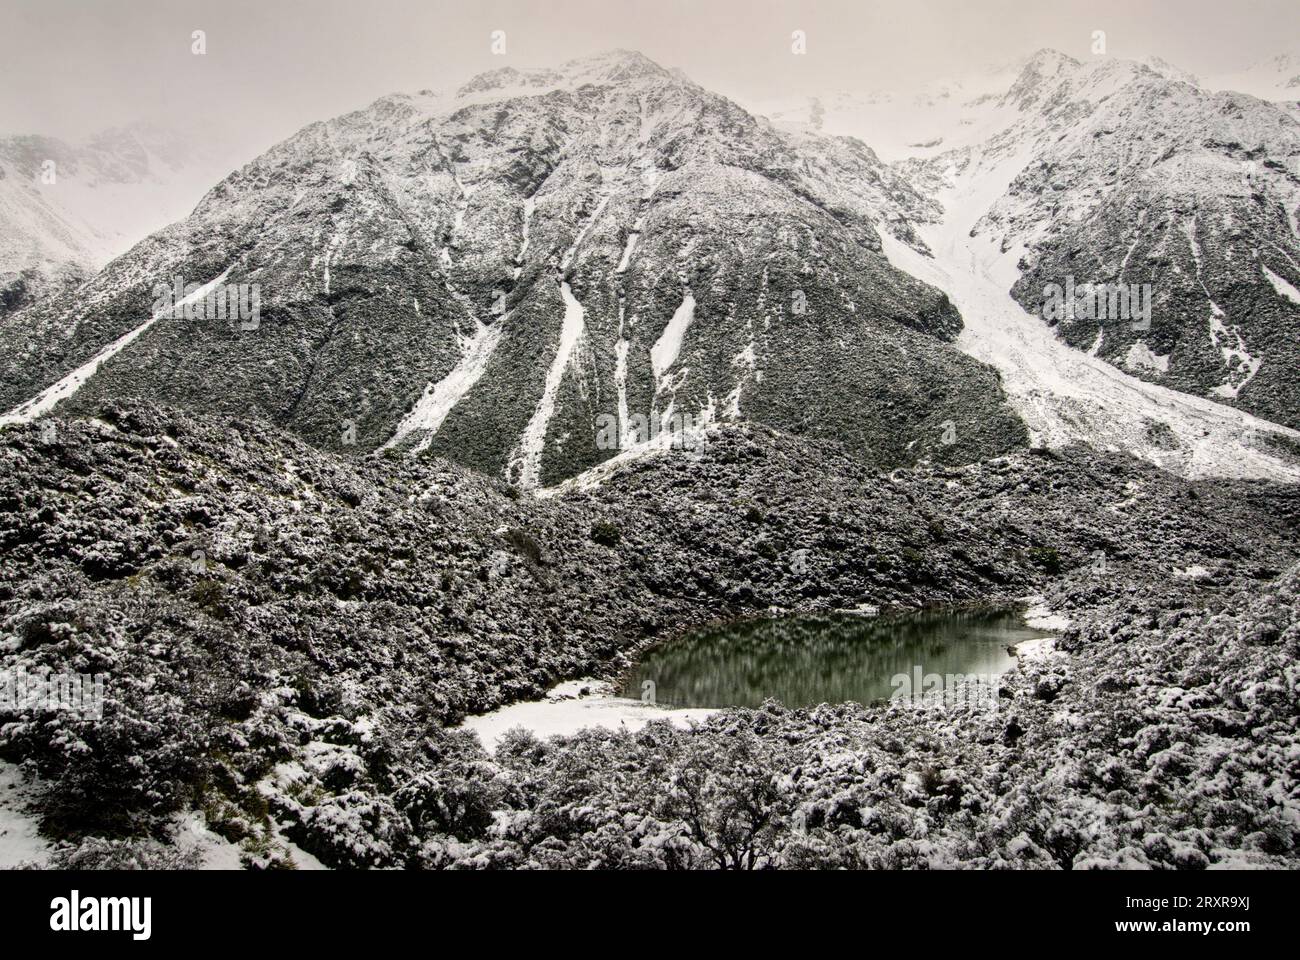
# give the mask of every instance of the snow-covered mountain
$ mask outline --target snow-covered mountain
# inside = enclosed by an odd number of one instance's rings
[[[1043,49],[1037,53],[908,89],[888,90],[834,90],[815,95],[741,101],[751,111],[786,129],[812,129],[864,139],[881,158],[892,164],[906,159],[927,159],[957,148],[977,145],[1018,120],[1015,101],[1007,101],[1008,91],[1025,80],[1026,70],[1034,77],[1051,77],[1083,68],[1083,64],[1055,50]],[[1279,103],[1285,110],[1300,107],[1300,54],[1279,54],[1240,71],[1201,77],[1155,54],[1130,61],[1170,81],[1183,83],[1211,92],[1236,92]],[[1113,58],[1096,58],[1091,63],[1115,62]]]
[[[1292,109],[1237,93],[1213,93],[1186,72],[1154,56],[1141,62],[1103,58],[1084,64],[1056,51],[1043,50],[1009,70],[997,69],[931,89],[964,91],[965,97],[864,95],[817,98],[816,126],[877,143],[914,188],[944,211],[917,228],[935,256],[925,258],[909,247],[889,248],[893,263],[946,291],[961,310],[966,324],[958,344],[999,369],[1016,408],[1035,434],[1050,444],[1078,440],[1123,449],[1186,474],[1291,475],[1295,470],[1276,461],[1278,438],[1291,443],[1300,420],[1300,393],[1294,389],[1300,316],[1296,207],[1300,202],[1300,126]],[[1092,283],[1108,294],[1122,282],[1149,294],[1150,322],[1109,321],[1080,310],[1062,320],[1043,308],[1052,286],[1083,290]],[[777,121],[798,129],[814,124],[807,100]],[[1228,403],[1265,419],[1240,415]]]
[[[634,448],[728,419],[751,418],[796,433],[840,439],[872,463],[895,466],[925,456],[968,460],[1023,444],[1024,428],[1004,404],[996,373],[951,346],[962,320],[944,295],[889,265],[880,238],[923,252],[912,224],[939,211],[858,141],[779,129],[640,55],[620,52],[541,71],[500,70],[478,77],[454,93],[389,96],[352,115],[310,126],[216,186],[188,220],[148,238],[76,294],[21,313],[11,324],[3,403],[12,407],[47,389],[28,416],[71,394],[74,409],[107,396],[137,395],[202,410],[261,415],[331,449],[431,451],[529,487],[552,483]],[[257,284],[261,313],[254,330],[223,318],[152,319],[157,286],[176,277],[186,284]]]
[[[1082,64],[1046,52],[1034,60],[998,106],[1021,114],[1015,122],[979,145],[906,166],[916,181],[944,190],[975,179],[1000,191],[973,229],[1016,256],[1020,274],[1011,292],[1028,311],[1045,316],[1067,342],[1145,379],[1234,405],[1292,427],[1300,425],[1300,397],[1293,374],[1300,360],[1300,261],[1296,257],[1300,208],[1300,119],[1246,94],[1209,92],[1131,61],[1109,59]],[[1050,291],[1071,281],[1075,287],[1149,287],[1149,316],[1056,316],[1044,306]]]
[[[109,261],[152,232],[187,215],[214,179],[227,171],[220,138],[205,139],[201,144],[189,135],[152,125],[141,124],[106,130],[82,144],[41,136],[0,136],[0,316],[91,277]]]
[[[1134,453],[1183,474],[1292,477],[1300,398],[1291,375],[1300,356],[1300,271],[1295,256],[1300,122],[1288,110],[1239,93],[1212,94],[1169,63],[1105,59],[1086,64],[1047,49],[1022,62],[900,102],[826,99],[810,118],[769,122],[636,54],[617,52],[546,70],[493,70],[450,92],[389,96],[354,114],[310,126],[216,186],[188,220],[148,238],[76,293],[15,316],[1,404],[23,419],[65,400],[84,411],[105,397],[139,396],[200,410],[264,416],[329,449],[440,454],[527,487],[548,486],[727,420],[754,419],[787,431],[843,441],[874,465],[983,457],[1035,438],[1056,445],[1081,440]],[[1070,290],[1120,285],[1149,289],[1150,323],[1093,316],[1056,317],[1043,303],[1054,284]],[[251,328],[204,308],[156,318],[160,288],[206,303],[232,283],[257,289],[261,314]],[[948,131],[908,148],[888,116],[926,115],[913,130]],[[877,133],[914,154],[889,166],[867,144]]]

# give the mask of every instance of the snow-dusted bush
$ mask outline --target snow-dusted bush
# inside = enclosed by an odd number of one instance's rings
[[[149,838],[113,839],[98,837],[87,837],[76,843],[66,843],[56,846],[42,865],[24,864],[29,869],[72,870],[189,870],[200,866],[200,854],[195,850],[184,850]]]

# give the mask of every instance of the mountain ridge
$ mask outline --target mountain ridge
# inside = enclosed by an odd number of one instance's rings
[[[261,283],[262,327],[240,335],[189,322],[156,323],[79,386],[72,408],[116,395],[139,396],[211,410],[255,409],[331,450],[430,450],[531,486],[558,482],[619,452],[600,447],[599,418],[688,416],[702,424],[744,415],[810,435],[856,438],[863,457],[885,464],[998,452],[1024,442],[1023,429],[1002,405],[996,376],[948,346],[961,321],[944,296],[889,265],[876,228],[921,247],[910,220],[928,204],[860,142],[778,131],[726,100],[635,54],[578,60],[556,72],[495,71],[464,85],[465,97],[393,95],[332,121],[310,125],[210,190],[188,221],[150,239],[95,280],[79,299],[20,317],[40,380],[14,371],[4,403],[17,403],[129,328],[128,316],[146,316],[146,286],[176,273],[199,285],[229,270],[232,281]],[[115,318],[73,345],[58,336],[70,316],[108,313]]]

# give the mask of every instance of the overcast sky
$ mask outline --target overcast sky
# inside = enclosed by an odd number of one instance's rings
[[[641,0],[0,0],[0,133],[44,133],[75,138],[110,125],[143,120],[206,130],[249,158],[305,124],[357,108],[386,93],[459,85],[475,73],[501,66],[543,66],[614,47],[634,48],[720,92],[750,100],[838,89],[906,88],[941,76],[960,74],[1049,47],[1086,59],[1094,30],[1105,30],[1111,55],[1138,57],[1153,53],[1200,75],[1228,72],[1300,46],[1300,1],[1292,0]],[[793,30],[807,33],[807,56],[789,52]],[[506,56],[490,53],[489,34],[506,31]],[[191,53],[194,30],[206,31],[206,55]]]

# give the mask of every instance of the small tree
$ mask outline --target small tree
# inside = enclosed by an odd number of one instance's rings
[[[779,825],[791,812],[776,784],[782,768],[773,752],[773,747],[760,741],[748,730],[734,737],[696,738],[683,759],[669,770],[669,790],[664,803],[664,813],[683,822],[691,838],[705,850],[719,869],[751,870],[765,866],[772,860]]]

